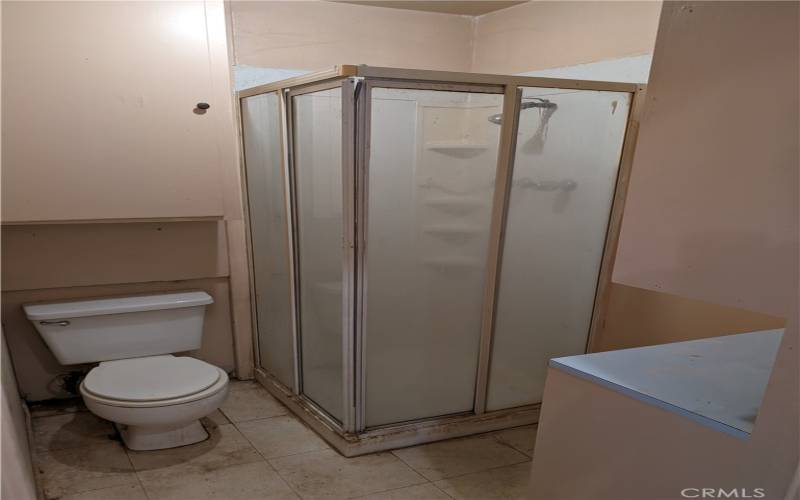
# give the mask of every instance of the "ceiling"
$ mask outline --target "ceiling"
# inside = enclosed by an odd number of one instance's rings
[[[473,16],[477,16],[523,3],[527,1],[486,0],[462,0],[458,1],[450,0],[408,0],[404,1],[388,0],[329,0],[345,3],[400,9],[435,12]]]

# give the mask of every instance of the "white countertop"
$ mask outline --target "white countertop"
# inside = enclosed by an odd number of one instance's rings
[[[752,431],[784,330],[780,329],[762,331],[645,347],[550,359],[550,366],[602,385],[645,402],[682,415],[703,424],[735,436],[747,439]]]

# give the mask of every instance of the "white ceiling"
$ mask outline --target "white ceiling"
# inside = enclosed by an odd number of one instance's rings
[[[528,0],[518,1],[494,0],[409,0],[402,1],[398,0],[328,0],[338,2],[401,9],[444,13],[477,16],[523,3]]]

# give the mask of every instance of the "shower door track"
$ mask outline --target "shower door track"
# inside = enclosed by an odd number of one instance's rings
[[[448,415],[366,429],[358,433],[343,432],[340,425],[306,397],[294,393],[262,368],[255,368],[255,378],[266,390],[287,407],[327,442],[343,455],[350,457],[425,443],[489,432],[532,424],[538,421],[541,403],[477,414],[472,413]]]

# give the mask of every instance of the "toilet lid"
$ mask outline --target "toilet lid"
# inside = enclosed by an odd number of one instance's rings
[[[220,372],[216,367],[200,360],[189,357],[178,357],[166,355],[103,362],[89,372],[83,382],[84,389],[95,395],[110,399],[132,401],[154,401],[182,397],[197,393],[213,385],[219,380]]]

